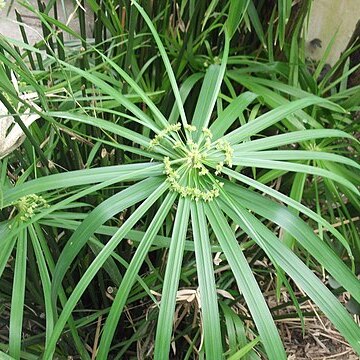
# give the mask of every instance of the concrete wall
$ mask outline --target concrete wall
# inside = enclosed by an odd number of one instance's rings
[[[9,16],[6,15],[11,1],[8,0],[4,9],[1,10],[0,15],[0,33],[6,37],[21,39],[19,28],[16,22],[16,18],[14,10],[15,8],[22,14],[24,22],[25,22],[28,36],[31,43],[41,39],[41,28],[37,20],[33,18],[33,15],[28,11],[23,10],[23,7],[18,6],[15,2],[10,12]],[[31,2],[35,5],[35,0]]]
[[[15,0],[8,16],[6,15],[11,1],[10,0],[6,0],[6,5],[4,9],[0,10],[0,34],[10,38],[21,39],[21,35],[19,30],[19,26],[16,22],[15,9],[20,13],[25,24],[26,32],[30,43],[34,43],[42,39],[42,30],[39,22],[34,14],[18,4],[16,0]],[[65,23],[69,22],[69,26],[76,31],[79,32],[76,10],[72,0],[65,0],[65,8],[62,8],[62,1],[58,1],[58,8],[59,20]],[[91,32],[90,30],[93,17],[92,13],[89,10],[89,35]],[[29,0],[29,3],[37,9],[37,0]],[[65,40],[69,38],[65,33]]]
[[[331,50],[329,57],[327,61],[330,65],[333,65],[347,45],[355,28],[356,24],[360,18],[360,0],[313,0],[308,30],[306,35],[308,56],[316,60],[319,60],[325,52],[327,46],[335,34],[336,34],[334,45]],[[310,41],[317,38],[321,40],[322,48],[311,46]]]

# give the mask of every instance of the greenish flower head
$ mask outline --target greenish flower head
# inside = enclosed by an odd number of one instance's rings
[[[45,207],[49,207],[49,206],[44,198],[35,194],[31,194],[21,198],[14,204],[18,212],[18,217],[19,215],[20,220],[25,221],[31,218],[39,208]]]
[[[220,191],[223,184],[217,177],[222,171],[224,165],[231,167],[232,163],[233,150],[230,144],[224,140],[219,140],[213,143],[212,141],[213,135],[208,128],[203,128],[199,139],[196,143],[193,139],[193,134],[197,132],[196,126],[187,124],[182,128],[180,123],[171,125],[157,133],[150,143],[149,150],[155,150],[161,148],[176,154],[172,157],[166,156],[163,161],[165,170],[164,171],[171,186],[171,190],[178,192],[183,197],[188,197],[196,201],[211,201],[220,195]],[[211,154],[215,152],[223,154],[223,161],[216,163],[216,166],[208,166],[213,163]]]

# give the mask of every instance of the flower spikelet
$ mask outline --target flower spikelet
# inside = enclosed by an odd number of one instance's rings
[[[212,139],[213,135],[209,128],[204,127],[202,130],[203,133],[206,138]]]
[[[35,213],[35,211],[42,207],[49,207],[49,206],[46,201],[43,197],[35,194],[31,194],[21,198],[14,204],[17,209],[19,213],[20,220],[25,221],[31,218]]]
[[[233,164],[232,163],[233,153],[234,151],[229,142],[221,139],[217,141],[216,146],[217,149],[224,152],[225,156],[225,160],[224,163],[228,165],[230,167],[232,167]]]
[[[157,134],[156,134],[154,138],[150,141],[149,148],[151,150],[156,146],[160,144],[161,140],[167,135],[172,132],[177,132],[180,130],[181,126],[180,122],[175,124],[172,124],[168,126]]]
[[[188,124],[187,124],[184,126],[185,130],[186,130],[190,132],[195,132],[197,130],[196,126]]]

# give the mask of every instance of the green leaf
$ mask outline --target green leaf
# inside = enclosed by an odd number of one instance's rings
[[[130,76],[110,58],[106,56],[101,52],[94,48],[94,49],[103,59],[106,63],[110,64],[115,71],[122,77],[141,98],[144,102],[154,114],[158,121],[158,125],[166,128],[169,124],[164,116],[150,98]]]
[[[16,243],[16,237],[12,227],[17,225],[14,221],[10,221],[6,222],[0,223],[0,239],[2,239],[0,255],[0,279],[6,266],[8,262],[9,258]]]
[[[231,77],[235,79],[242,83],[246,84],[246,86],[252,84],[257,84],[272,88],[277,91],[279,91],[296,98],[305,98],[311,96],[321,98],[297,87],[285,84],[281,82],[262,78],[245,75],[240,76],[236,72],[232,71],[227,74]],[[339,112],[343,113],[347,111],[338,104],[328,100],[321,106],[335,112]]]
[[[300,173],[296,173],[294,177],[294,180],[292,184],[291,189],[289,196],[289,197],[298,202],[301,203],[303,196],[306,178],[307,178],[306,174]],[[293,248],[293,247],[295,240],[289,233],[285,232],[284,232],[280,238],[289,248]],[[291,211],[297,216],[299,215],[299,211],[296,210],[292,208],[290,208],[290,212]],[[278,285],[279,289],[282,285],[278,283]]]
[[[297,100],[287,104],[283,105],[260,116],[253,121],[233,131],[224,137],[224,140],[228,141],[232,144],[238,143],[248,137],[254,135],[267,128],[273,125],[282,120],[288,116],[299,110],[312,105],[326,103],[327,100],[320,98],[312,97]]]
[[[359,282],[351,271],[329,246],[321,240],[305,222],[295,215],[285,207],[256,193],[230,183],[226,182],[224,189],[230,192],[233,198],[239,203],[258,214],[279,225],[293,236],[327,271],[348,291],[359,301],[360,299],[360,286]],[[261,191],[265,191],[278,200],[290,205],[301,212],[308,211],[308,216],[312,216],[315,220],[318,216],[316,213],[310,214],[310,210],[293,200],[284,195],[279,193],[274,190],[270,192],[268,187],[264,185],[260,185],[256,187]],[[321,224],[330,231],[338,238],[342,236],[323,219],[322,220]],[[346,243],[346,239],[342,240]]]
[[[227,106],[225,110],[220,113],[218,117],[211,126],[210,129],[213,135],[213,139],[215,140],[224,135],[225,133],[242,113],[250,103],[256,99],[257,95],[253,93],[249,92],[245,92],[236,98],[232,100],[230,104]]]
[[[301,212],[317,222],[322,225],[338,239],[342,244],[348,252],[351,259],[352,257],[352,253],[350,248],[347,242],[344,237],[323,218],[313,211],[300,203],[281,193],[276,190],[257,181],[228,169],[223,169],[224,173],[232,174],[232,176],[238,180],[259,190],[263,191],[267,194],[289,205],[294,209]]]
[[[42,229],[38,223],[34,223],[32,227],[33,227],[36,233],[37,238],[41,247],[41,251],[45,258],[47,267],[52,274],[54,270],[55,265],[50,249],[48,245],[48,241],[45,237],[44,233]],[[79,334],[78,334],[74,319],[70,316],[68,320],[68,326],[77,351],[81,357],[85,360],[90,360],[89,354],[80,338]],[[60,302],[63,307],[67,299],[66,298],[65,291],[61,287],[60,296]],[[46,301],[51,301],[51,295]],[[48,343],[49,338],[45,339]]]
[[[51,358],[58,340],[63,330],[67,320],[87,287],[108,258],[121,241],[131,229],[149,209],[154,203],[167,189],[169,185],[165,182],[149,196],[137,209],[119,229],[116,233],[108,242],[96,258],[90,265],[74,289],[63,309],[55,326],[51,337],[44,353],[44,358]]]
[[[0,358],[3,360],[15,360],[14,357],[10,356],[2,351],[0,351]]]
[[[173,320],[176,302],[176,297],[180,276],[186,236],[188,227],[190,208],[190,200],[181,198],[180,197],[175,219],[167,262],[161,300],[155,340],[154,357],[155,360],[161,360],[168,356],[170,349],[172,330]]]
[[[208,359],[221,360],[223,351],[221,340],[221,335],[219,315],[215,280],[208,232],[208,228],[204,211],[204,206],[202,202],[197,202],[191,201],[191,221],[192,225],[195,249],[196,263],[199,286],[202,321],[202,326],[204,337],[205,352]]]
[[[49,218],[39,220],[39,224],[40,223],[44,225],[58,227],[66,229],[75,230],[82,223],[74,220],[70,220],[66,217],[63,217],[64,213],[56,212],[55,213],[49,214]],[[163,248],[169,248],[170,246],[171,238],[157,235],[154,241],[154,245]],[[115,234],[118,228],[114,226],[100,226],[95,232],[96,234],[109,235],[111,236]],[[135,243],[135,244],[140,242],[145,232],[137,230],[132,230],[127,234],[127,238]],[[192,240],[185,240],[185,251],[194,251],[194,245]],[[220,246],[216,245],[211,245],[211,251],[215,253],[221,251]]]
[[[196,73],[189,76],[180,87],[180,95],[182,102],[186,103],[185,102],[189,95],[191,91],[194,87],[197,82],[204,76],[202,73]],[[177,105],[176,102],[173,106],[172,110],[169,117],[169,123],[172,124],[176,123],[178,119],[179,115],[179,110]]]
[[[237,163],[238,159],[246,158],[269,160],[322,160],[341,163],[355,168],[360,169],[360,165],[356,162],[350,159],[340,155],[319,151],[290,150],[276,150],[272,151],[263,151],[259,152],[241,151],[234,151],[234,163]],[[291,162],[288,166],[292,166]]]
[[[48,341],[53,330],[54,324],[54,310],[51,304],[51,282],[45,258],[38,238],[33,226],[29,226],[29,232],[35,254],[41,280],[43,291],[45,307],[46,333],[46,345]]]
[[[20,198],[27,195],[32,194],[43,193],[50,190],[65,188],[82,185],[93,184],[110,181],[115,179],[112,184],[118,181],[133,181],[140,180],[146,177],[161,175],[163,174],[163,164],[155,163],[137,163],[139,164],[134,164],[111,166],[97,168],[72,171],[60,174],[51,175],[33,180],[27,182],[16,186],[12,189],[7,190],[4,194],[3,203],[4,208]]]
[[[227,359],[229,360],[237,360],[242,358],[253,349],[260,340],[260,338],[258,337],[256,338],[247,344],[242,348],[234,354]]]
[[[56,298],[60,284],[61,284],[66,272],[69,268],[72,262],[78,255],[80,251],[89,239],[100,226],[108,220],[125,209],[141,201],[149,196],[154,191],[158,188],[163,179],[151,178],[131,186],[107,199],[98,205],[84,220],[72,235],[68,241],[59,257],[53,274],[52,287],[52,300],[55,305],[56,301]]]
[[[237,222],[258,244],[283,270],[289,274],[292,278],[309,296],[313,300],[347,340],[355,350],[360,354],[360,328],[354,321],[346,310],[339,301],[314,274],[299,258],[276,237],[269,229],[238,203],[233,203],[223,202],[230,207],[226,209],[227,214]]]
[[[172,88],[182,121],[183,126],[187,125],[187,121],[183,104],[179,90],[176,80],[175,75],[172,69],[171,64],[166,51],[162,43],[159,35],[154,26],[152,21],[141,6],[135,0],[130,4],[136,7],[139,12],[144,19],[150,30],[154,38],[164,63],[167,73],[169,77]]]
[[[246,335],[248,329],[246,324],[242,321],[237,313],[228,305],[223,301],[220,304],[220,305],[225,317],[227,332],[227,337],[228,341],[229,349],[226,354],[231,356],[236,353],[243,348],[246,349],[248,342]],[[244,360],[260,360],[260,357],[254,351],[250,349],[250,354],[247,356],[244,355]]]
[[[249,0],[230,0],[230,5],[228,17],[225,23],[225,26],[229,34],[230,39],[232,38],[243,18],[246,13],[248,5],[249,5]]]
[[[236,335],[234,322],[233,319],[234,317],[238,317],[230,307],[223,302],[220,302],[220,306],[222,311],[224,315],[227,333],[229,352],[230,355],[235,353],[237,348],[238,348],[237,341],[238,340]],[[245,332],[244,330],[244,337],[246,340]]]
[[[259,15],[255,7],[254,2],[253,0],[250,0],[247,10],[248,15],[252,25],[259,39],[265,48],[266,48],[266,44],[265,37],[262,25],[260,20]]]
[[[238,145],[233,145],[234,153],[241,151],[241,152],[265,150],[295,143],[299,143],[320,138],[330,138],[334,137],[345,138],[355,140],[353,136],[343,131],[331,129],[315,129],[313,130],[304,130],[296,131],[278,135],[270,136],[260,139],[256,139],[249,142],[245,142]]]
[[[86,124],[88,124],[113,133],[121,136],[129,140],[146,148],[151,144],[149,138],[142,135],[124,127],[102,119],[89,116],[90,115],[82,115],[74,113],[64,112],[49,112],[48,114],[55,118],[71,120]],[[136,121],[143,125],[145,124],[140,120]],[[152,129],[157,129],[156,127]]]
[[[269,359],[274,360],[286,359],[286,355],[278,332],[267,305],[250,267],[245,257],[240,248],[233,232],[227,222],[223,214],[217,205],[217,201],[210,203],[206,206],[207,216],[211,225],[224,253],[237,282],[239,289],[242,293],[246,301],[260,335],[262,343],[263,343]],[[227,204],[229,200],[227,196],[224,200]],[[223,191],[220,196],[225,196]]]
[[[197,130],[195,131],[194,136],[196,141],[199,137],[203,128],[207,128],[210,122],[210,120],[220,89],[224,75],[229,48],[229,45],[227,41],[221,65],[210,65],[206,73],[197,102],[195,110],[192,121],[192,125],[196,126]]]
[[[274,169],[283,170],[290,172],[297,172],[310,174],[319,176],[331,179],[345,186],[351,190],[356,194],[359,194],[359,192],[355,186],[351,182],[344,178],[327,170],[312,166],[302,164],[294,163],[288,163],[279,161],[265,160],[258,158],[248,159],[250,158],[235,158],[233,162],[237,165],[270,169]],[[226,168],[224,172],[228,171]]]
[[[125,96],[120,92],[112,86],[104,81],[98,76],[93,75],[90,71],[86,71],[79,68],[70,64],[57,59],[58,62],[64,67],[64,71],[70,71],[78,74],[83,77],[117,101],[119,105],[122,105],[126,108],[145,124],[150,128],[154,129],[158,128],[157,124],[144,112],[140,109],[134,104]]]
[[[24,306],[25,294],[26,272],[27,248],[27,234],[26,230],[22,230],[17,240],[17,244],[15,265],[13,285],[10,309],[10,318],[9,341],[9,355],[16,359],[20,358],[23,329],[22,330],[23,322]]]
[[[97,358],[104,359],[108,358],[108,354],[114,335],[118,323],[127,299],[141,267],[148,253],[152,243],[160,228],[163,224],[164,220],[171,208],[178,194],[176,192],[172,192],[165,198],[155,215],[146,232],[142,241],[134,254],[127,270],[120,285],[103,328],[103,332],[98,349]]]

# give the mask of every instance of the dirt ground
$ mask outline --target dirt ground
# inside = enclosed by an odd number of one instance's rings
[[[288,360],[323,360],[327,359],[342,360],[356,360],[360,358],[352,351],[352,349],[326,318],[315,318],[306,320],[305,331],[305,335],[303,336],[300,322],[292,320],[285,323],[283,327],[287,335],[284,338],[285,347],[288,354]]]
[[[287,319],[285,318],[278,322],[281,334],[289,360],[326,360],[330,359],[337,360],[359,360],[360,358],[352,349],[346,341],[334,327],[330,321],[326,317],[322,316],[315,305],[308,301],[300,306],[303,313],[311,312],[316,314],[312,317],[306,317],[304,320],[304,335],[300,319],[296,318]],[[347,302],[346,293],[339,300],[343,303]],[[359,316],[354,316],[355,321],[360,324]],[[288,308],[284,311],[294,311],[295,309]]]

